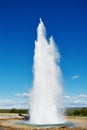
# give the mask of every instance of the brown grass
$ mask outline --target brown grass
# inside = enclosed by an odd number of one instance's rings
[[[87,124],[86,126],[87,122],[87,116],[86,118],[82,117],[84,118],[76,117],[67,117],[67,120],[70,121],[71,121],[77,124],[77,127],[73,128],[69,128],[65,126],[64,126],[57,128],[37,128],[26,125],[18,125],[17,123],[17,125],[14,123],[20,120],[24,120],[23,119],[15,118],[11,119],[13,118],[4,119],[0,119],[0,130],[87,130]]]

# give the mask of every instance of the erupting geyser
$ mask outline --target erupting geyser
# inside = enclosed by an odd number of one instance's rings
[[[50,37],[48,42],[47,38],[46,40],[46,30],[44,24],[40,18],[40,22],[37,29],[37,39],[35,42],[35,46],[34,63],[34,71],[33,69],[34,75],[33,88],[30,95],[30,123],[33,124],[55,124],[64,123],[65,121],[63,113],[63,92],[61,76],[61,71],[59,66],[60,56],[59,52],[55,45],[53,38],[54,37]]]

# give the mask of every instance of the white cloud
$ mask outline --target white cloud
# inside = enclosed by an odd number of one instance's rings
[[[17,95],[16,93],[16,96],[21,97],[29,97],[29,94],[27,93],[21,93],[23,94],[18,93]]]
[[[70,99],[71,97],[67,95],[63,97],[66,99]]]
[[[12,99],[0,99],[0,108],[15,108],[13,107],[18,108],[29,108],[29,98],[20,98],[23,97],[29,97],[29,94],[27,93],[21,93],[23,94],[18,93],[18,94],[15,95],[19,97],[17,97]],[[82,94],[73,96],[69,95],[66,94],[64,97],[64,105],[67,107],[87,107],[87,94]]]
[[[84,101],[80,100],[76,100],[72,102],[73,105],[82,106],[83,106],[87,105],[87,101],[82,100]]]
[[[87,95],[85,94],[80,94],[82,95],[71,96],[67,95],[69,96],[64,96],[64,102],[67,108],[68,107],[87,107]]]
[[[76,79],[81,77],[79,75],[75,75],[71,77],[73,78],[71,79]]]
[[[83,94],[81,95],[76,96],[79,98],[87,98],[87,94]]]
[[[0,108],[3,108],[1,109],[6,108],[6,109],[9,108],[7,109],[11,108],[9,109],[14,108],[28,108],[29,106],[29,101],[27,100],[22,101],[24,100],[11,99],[13,100],[7,99],[1,99],[0,102]],[[24,96],[25,96],[25,95],[24,94]]]
[[[1,99],[0,102],[0,106],[9,106],[13,105],[12,101],[7,99]]]

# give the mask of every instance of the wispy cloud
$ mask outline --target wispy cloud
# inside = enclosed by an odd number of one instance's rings
[[[5,99],[1,99],[0,102],[0,106],[9,106],[13,105],[13,102],[11,100]]]
[[[87,94],[80,94],[82,95],[78,95],[77,98],[87,98]]]
[[[71,79],[76,79],[81,77],[79,75],[75,75],[71,77],[73,78]]]
[[[5,99],[0,99],[0,108],[4,109],[2,108],[9,108],[7,109],[11,108],[9,109],[14,108],[29,108],[29,93],[17,93],[16,95],[15,93],[15,98]],[[19,99],[19,97],[20,97],[20,98]],[[26,98],[25,99],[25,97],[26,97]]]
[[[79,107],[80,106],[81,107],[85,107],[83,106],[87,107],[87,101],[83,100],[84,101],[80,100],[73,100],[71,103],[72,107],[74,104],[74,106]]]
[[[16,96],[21,97],[29,97],[29,94],[28,93],[24,93],[20,94],[22,93],[17,93]]]
[[[12,100],[8,99],[1,99],[0,102],[0,108],[11,108],[9,109],[14,108],[28,108],[29,106],[29,101],[28,100],[24,100],[23,102],[23,100],[19,100],[13,99]]]
[[[66,99],[70,99],[70,96],[66,95],[63,97]]]
[[[87,94],[82,94],[80,95],[72,96],[66,95],[68,96],[64,96],[64,100],[66,107],[87,107]]]
[[[15,108],[13,107],[18,108],[29,108],[29,98],[21,98],[24,97],[29,97],[29,94],[27,93],[23,93],[21,94],[19,93],[15,95],[18,97],[11,99],[0,99],[0,108]],[[64,97],[64,103],[66,107],[87,107],[87,94],[83,94],[71,96],[71,95],[66,94]]]

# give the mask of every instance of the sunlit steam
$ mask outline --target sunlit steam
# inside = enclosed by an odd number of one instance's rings
[[[33,87],[32,91],[30,95],[30,123],[33,124],[55,124],[62,123],[65,121],[63,113],[64,112],[63,105],[63,92],[61,76],[61,71],[59,66],[60,56],[59,52],[55,45],[53,38],[54,37],[49,38],[49,42],[46,38],[46,29],[41,19],[37,29],[37,39],[35,42],[34,66],[33,70],[34,76]]]

